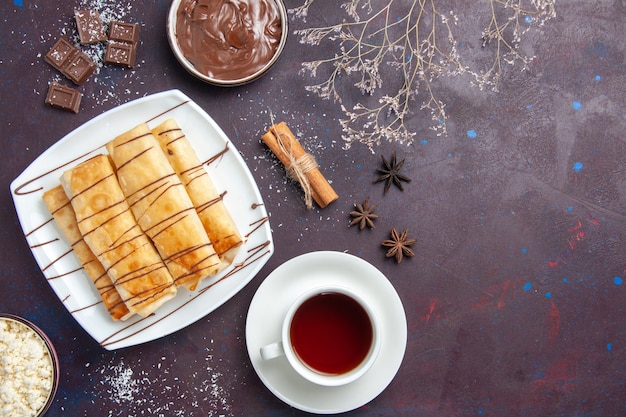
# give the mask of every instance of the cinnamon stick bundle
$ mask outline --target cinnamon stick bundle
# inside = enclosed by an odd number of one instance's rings
[[[290,178],[300,183],[305,193],[305,203],[308,209],[312,208],[311,197],[322,209],[339,197],[321,172],[312,155],[306,152],[289,128],[283,121],[272,125],[262,137],[263,141],[277,157],[285,167]]]

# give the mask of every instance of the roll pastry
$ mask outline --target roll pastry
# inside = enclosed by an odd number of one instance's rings
[[[232,217],[223,201],[224,193],[219,192],[186,136],[178,124],[174,119],[168,119],[152,130],[168,160],[184,185],[195,207],[201,221],[220,259],[227,265],[231,263],[243,241]]]
[[[114,169],[107,155],[98,155],[63,173],[61,183],[75,213],[78,226],[83,238],[109,275],[121,297],[130,311],[145,317],[176,295],[177,290],[172,277],[150,240],[138,225],[131,211],[116,177]]]
[[[183,185],[165,156],[147,124],[142,124],[107,143],[106,148],[116,168],[117,178],[130,207],[141,228],[152,241],[172,275],[177,286],[183,286],[193,291],[204,277],[216,275],[220,268],[220,260]]]
[[[103,304],[114,320],[125,320],[133,315],[125,304],[106,271],[84,240],[78,226],[75,213],[67,196],[61,185],[59,185],[43,193],[43,199],[62,234],[68,242],[102,298]]]

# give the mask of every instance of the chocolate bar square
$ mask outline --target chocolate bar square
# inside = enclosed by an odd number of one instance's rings
[[[78,91],[69,87],[60,84],[56,82],[52,82],[49,87],[45,102],[46,104],[65,110],[71,111],[75,113],[78,113],[82,96]]]
[[[88,56],[77,48],[66,39],[60,38],[49,52],[44,56],[44,60],[62,73],[68,78],[78,85],[82,85],[96,69],[96,63]]]
[[[98,10],[75,10],[74,13],[81,44],[91,44],[107,40],[106,32],[102,22]]]
[[[65,75],[77,85],[82,85],[96,69],[96,64],[84,53],[78,50],[62,70],[63,74]]]
[[[60,38],[50,50],[44,57],[44,60],[58,70],[61,71],[67,64],[78,50],[74,45],[64,38]]]
[[[106,50],[104,60],[105,63],[129,67],[130,68],[134,67],[136,54],[136,44],[133,44],[125,42],[119,42],[109,41]]]
[[[114,41],[125,42],[135,44],[139,41],[139,32],[140,28],[138,24],[127,23],[118,21],[111,21],[109,25],[109,40]]]

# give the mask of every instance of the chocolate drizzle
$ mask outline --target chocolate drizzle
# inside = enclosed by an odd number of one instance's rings
[[[56,237],[48,241],[42,242],[38,244],[32,246],[32,248],[35,248],[49,244],[59,240],[60,239]]]
[[[65,272],[64,273],[52,276],[47,276],[46,279],[47,281],[51,281],[69,276],[74,274],[75,273],[81,272],[85,269],[82,267],[78,267],[78,268]]]
[[[219,196],[219,197],[209,201],[202,205],[197,208],[197,212],[201,212],[205,210],[223,200],[224,196],[226,195],[227,191],[223,191]]]
[[[30,190],[26,191],[22,191],[25,187],[37,181],[72,164],[80,160],[90,154],[96,150],[93,150],[89,152],[71,160],[50,170],[43,173],[29,180],[15,188],[14,193],[16,195],[25,195],[35,193],[43,190],[43,187],[39,186],[40,187]]]
[[[247,238],[256,231],[264,225],[262,224],[264,224],[269,221],[269,218],[266,216],[258,220],[251,224],[250,225],[250,226],[254,226],[252,230],[244,236]]]
[[[189,103],[191,101],[189,100],[185,100],[180,103],[162,112],[147,120],[146,119],[146,123],[150,123],[162,116],[163,116]]]
[[[56,258],[57,259],[52,260],[49,264],[42,268],[42,272],[44,272],[53,265],[59,261],[59,260],[72,253],[72,250],[70,249]]]
[[[207,160],[203,162],[203,165],[207,165],[208,166],[224,156],[229,150],[229,142],[227,142],[223,150],[213,156]]]

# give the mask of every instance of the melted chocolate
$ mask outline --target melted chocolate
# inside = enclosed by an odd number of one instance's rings
[[[213,78],[226,81],[243,79],[262,69],[275,56],[282,34],[280,13],[274,0],[182,0],[177,12],[176,27],[176,38],[183,54],[199,72]]]

